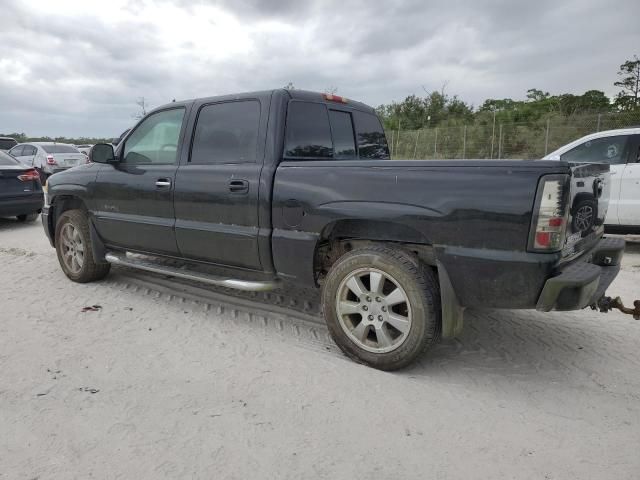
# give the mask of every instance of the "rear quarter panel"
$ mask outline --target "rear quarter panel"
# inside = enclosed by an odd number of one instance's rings
[[[306,283],[314,283],[313,256],[318,241],[336,221],[348,219],[388,222],[398,225],[405,232],[408,241],[433,245],[440,261],[451,267],[452,282],[461,286],[470,280],[511,284],[514,291],[523,290],[527,272],[521,269],[517,273],[500,270],[507,263],[519,262],[539,279],[549,274],[547,268],[539,265],[539,255],[526,253],[533,204],[539,177],[547,173],[567,173],[566,166],[551,162],[529,162],[347,161],[301,162],[282,162],[276,173],[274,184],[272,245],[276,270],[284,276],[298,279]],[[463,299],[468,305],[484,301],[480,292],[476,298]],[[531,303],[528,297],[517,304]],[[473,275],[466,279],[463,270]]]

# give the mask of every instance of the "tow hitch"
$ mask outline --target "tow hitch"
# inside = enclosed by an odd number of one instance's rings
[[[608,296],[603,296],[596,303],[591,305],[591,309],[599,311],[605,313],[613,309],[618,309],[623,313],[632,315],[635,320],[640,320],[640,300],[634,300],[634,308],[625,307],[620,297],[613,298]]]

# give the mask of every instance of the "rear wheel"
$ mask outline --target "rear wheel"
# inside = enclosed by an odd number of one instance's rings
[[[55,241],[57,256],[62,269],[68,278],[76,282],[84,283],[102,279],[107,275],[110,269],[110,264],[95,261],[91,247],[89,229],[89,221],[84,210],[69,210],[62,213],[56,224]]]
[[[380,245],[354,250],[342,256],[332,267],[327,276],[323,291],[323,304],[324,314],[331,336],[341,349],[354,360],[382,370],[394,370],[408,365],[428,347],[438,340],[441,324],[439,287],[433,271],[420,263],[417,259],[402,250]]]

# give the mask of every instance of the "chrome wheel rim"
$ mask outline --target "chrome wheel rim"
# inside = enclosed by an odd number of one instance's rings
[[[412,323],[412,315],[410,302],[406,293],[397,280],[387,273],[374,268],[363,268],[353,271],[343,279],[338,288],[336,297],[335,308],[340,325],[351,341],[364,350],[375,353],[386,353],[394,350],[401,346],[408,336]]]
[[[66,267],[71,273],[76,274],[80,273],[84,260],[84,244],[79,231],[72,223],[66,223],[62,228],[60,237],[62,258]]]
[[[579,231],[584,231],[591,227],[593,219],[593,208],[589,205],[584,205],[576,212],[575,217],[575,224]]]

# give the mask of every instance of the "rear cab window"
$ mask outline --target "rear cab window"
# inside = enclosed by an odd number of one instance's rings
[[[357,138],[359,158],[370,159],[390,159],[390,154],[384,131],[381,123],[379,119],[375,114],[355,111],[354,114]]]
[[[285,158],[309,159],[389,159],[389,152],[382,125],[375,114],[358,111],[334,108],[329,104],[292,100],[289,104],[286,123]]]

